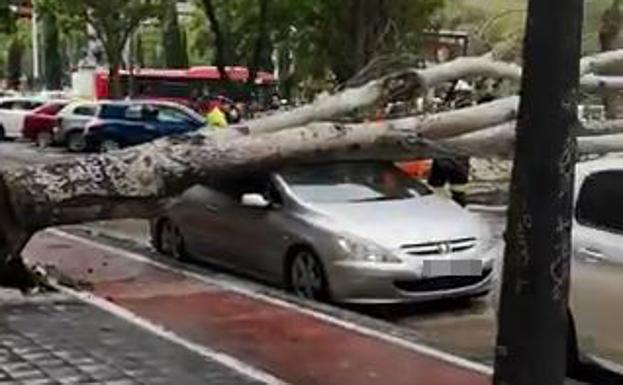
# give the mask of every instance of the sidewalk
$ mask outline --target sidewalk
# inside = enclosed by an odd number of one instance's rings
[[[256,384],[261,382],[253,380],[217,362],[207,359],[108,313],[65,295],[50,295],[26,298],[20,298],[13,294],[0,290],[0,384],[108,384],[112,385],[139,384]]]
[[[276,299],[223,284],[212,278],[200,276],[152,261],[142,255],[53,230],[36,237],[25,252],[30,261],[53,265],[69,277],[91,283],[90,291],[99,299],[92,303],[122,315],[128,313],[149,325],[160,325],[175,336],[174,341],[192,346],[203,346],[227,358],[219,363],[243,362],[267,378],[272,377],[290,384],[355,385],[375,384],[410,385],[455,385],[488,384],[490,380],[486,368],[434,350]],[[127,351],[158,352],[166,357],[157,359],[157,367],[169,369],[167,357],[171,357],[172,372],[177,361],[172,358],[183,356],[170,345],[144,348],[140,346],[141,338],[134,339],[121,337],[116,348],[107,351],[109,359],[116,360]],[[72,311],[75,328],[83,324],[96,336],[92,341],[98,341],[104,335],[96,333],[98,321],[87,317],[84,323],[77,324],[84,316]],[[211,369],[196,367],[188,372],[200,374]],[[221,383],[244,384],[245,380],[233,379]],[[169,383],[191,384],[196,380],[182,381],[178,380]],[[70,327],[64,334],[74,336]],[[205,384],[219,383],[203,380]],[[224,372],[224,376],[231,374],[231,370]],[[92,310],[103,316],[101,311]]]

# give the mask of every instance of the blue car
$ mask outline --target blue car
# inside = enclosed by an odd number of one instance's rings
[[[151,101],[131,101],[129,102],[104,102],[100,104],[97,118],[93,119],[86,127],[84,133],[87,149],[93,151],[107,152],[130,146],[142,144],[161,137],[189,133],[206,125],[202,116],[190,109],[175,103]]]

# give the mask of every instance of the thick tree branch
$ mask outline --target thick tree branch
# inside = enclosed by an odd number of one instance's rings
[[[329,120],[357,109],[369,107],[394,99],[408,99],[423,94],[427,89],[459,79],[473,77],[490,77],[519,81],[521,77],[521,68],[515,64],[497,61],[485,56],[461,58],[433,67],[421,70],[409,69],[398,71],[383,78],[371,81],[361,86],[346,89],[333,95],[320,97],[313,103],[282,113],[249,121],[246,125],[251,133],[272,132],[291,127],[299,127],[315,121]],[[593,75],[613,66],[623,63],[623,49],[584,58],[582,62],[584,76],[580,80],[581,86],[588,91],[601,92],[623,89],[623,77],[597,76]]]

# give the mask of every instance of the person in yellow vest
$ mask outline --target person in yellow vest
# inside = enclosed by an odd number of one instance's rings
[[[228,126],[228,123],[226,115],[222,108],[222,104],[218,101],[213,101],[210,106],[207,113],[206,118],[208,125],[213,127],[220,128],[224,128]]]

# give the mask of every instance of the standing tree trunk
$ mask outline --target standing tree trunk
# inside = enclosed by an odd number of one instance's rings
[[[494,382],[498,385],[563,385],[566,368],[566,342],[571,244],[572,204],[576,143],[572,131],[578,128],[577,109],[579,64],[581,45],[581,29],[583,13],[583,0],[530,0],[524,46],[524,65],[520,107],[517,129],[509,215],[507,227],[501,303],[499,313]]]
[[[104,41],[104,47],[108,63],[108,97],[113,100],[122,98],[122,90],[120,72],[123,60],[123,44],[119,41],[114,41],[113,39]]]
[[[20,88],[22,73],[22,63],[23,47],[22,43],[19,38],[20,37],[15,36],[11,42],[8,50],[7,67],[7,85],[9,89],[17,90]]]
[[[116,99],[120,99],[122,96],[122,91],[120,75],[121,61],[119,60],[109,60],[108,82],[109,92],[109,98],[113,100]]]
[[[140,33],[136,33],[136,43],[134,48],[135,52],[134,51],[136,67],[137,65],[138,67],[139,68],[145,68],[145,54],[143,46],[143,42],[142,37]]]
[[[165,59],[165,64],[167,68],[172,68],[181,69],[188,68],[189,61],[186,46],[183,42],[182,36],[179,25],[177,8],[175,0],[167,0],[163,20],[163,27],[162,36]]]
[[[249,76],[247,80],[246,90],[247,102],[250,102],[252,94],[255,88],[257,74],[261,64],[263,54],[268,42],[269,38],[267,25],[268,23],[268,4],[269,0],[258,0],[258,6],[259,10],[258,19],[258,29],[253,54],[249,68]]]
[[[61,54],[59,44],[59,36],[56,16],[51,12],[45,12],[43,16],[43,38],[45,64],[44,69],[45,85],[48,90],[59,90],[62,86],[62,72],[63,70]]]
[[[225,35],[224,35],[212,0],[202,0],[203,6],[209,21],[211,30],[214,36],[214,40],[216,51],[215,56],[215,62],[219,72],[221,80],[225,81],[229,81],[229,76],[226,69],[227,59],[227,51]]]

